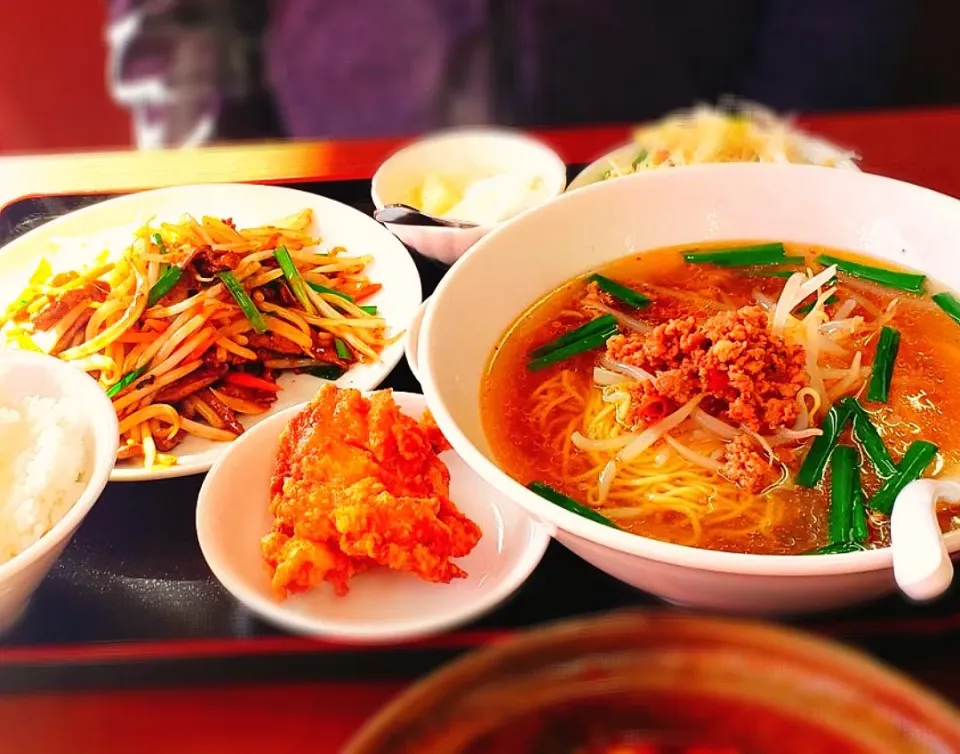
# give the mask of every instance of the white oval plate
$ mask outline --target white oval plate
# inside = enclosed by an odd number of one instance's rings
[[[254,184],[209,184],[159,189],[124,196],[73,212],[33,230],[0,250],[0,306],[4,306],[21,292],[42,257],[47,257],[57,272],[87,264],[105,248],[120,249],[129,244],[133,231],[152,218],[161,221],[175,221],[185,213],[233,219],[240,228],[253,227],[279,220],[310,207],[315,214],[315,230],[322,238],[321,250],[343,245],[350,254],[374,256],[374,262],[367,268],[370,279],[383,284],[383,289],[364,303],[376,304],[394,334],[405,331],[422,301],[422,288],[416,267],[406,248],[388,231],[366,214],[336,201],[299,190]],[[141,481],[205,473],[229,445],[189,436],[176,450],[178,465],[149,472],[134,462],[119,462],[111,476],[111,481]],[[384,350],[378,363],[355,366],[336,382],[342,386],[370,390],[381,384],[402,356],[404,346],[400,340]],[[299,404],[311,398],[322,381],[309,375],[285,375],[279,381],[283,388],[275,405],[265,414],[241,419],[247,428],[293,405]]]
[[[638,144],[631,142],[613,150],[591,163],[579,173],[566,189],[567,193],[601,181],[603,174],[610,168],[611,163],[619,165],[630,163],[639,148]],[[799,132],[793,135],[813,161],[841,156],[849,152],[826,140]],[[859,171],[859,167],[853,159],[846,158],[838,160],[836,168]]]
[[[280,602],[272,593],[268,569],[261,556],[260,539],[271,530],[269,486],[280,436],[289,421],[303,407],[297,406],[273,416],[239,438],[217,462],[204,481],[197,504],[196,523],[201,551],[215,576],[237,600],[271,624],[293,632],[353,642],[384,643],[407,641],[443,631],[477,618],[499,604],[524,583],[540,561],[550,539],[546,526],[534,523],[520,508],[486,483],[452,450],[441,455],[451,474],[451,500],[483,531],[481,540],[471,554],[457,561],[469,576],[447,584],[427,583],[410,574],[377,568],[353,577],[348,595],[336,596],[328,584]],[[422,394],[393,393],[403,413],[419,417],[427,406]]]

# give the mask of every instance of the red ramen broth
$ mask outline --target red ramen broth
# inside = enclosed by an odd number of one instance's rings
[[[778,554],[850,551],[889,544],[889,513],[900,489],[915,477],[951,474],[960,462],[960,391],[948,387],[960,366],[960,302],[933,281],[864,256],[801,244],[726,243],[708,247],[663,249],[625,258],[557,288],[522,314],[495,348],[482,384],[481,407],[485,431],[496,460],[508,474],[561,505],[638,535],[697,547],[745,553]],[[955,509],[942,510],[943,530],[960,525]],[[712,261],[692,254],[724,251]]]

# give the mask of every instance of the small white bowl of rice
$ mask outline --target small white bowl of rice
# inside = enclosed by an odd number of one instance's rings
[[[118,422],[110,400],[94,380],[73,366],[47,355],[9,350],[0,352],[0,632],[11,626],[24,611],[29,600],[103,490],[114,465],[118,446]]]

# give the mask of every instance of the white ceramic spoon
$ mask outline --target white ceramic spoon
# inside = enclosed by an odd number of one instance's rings
[[[891,540],[894,574],[899,588],[910,598],[917,601],[926,601],[936,598],[950,586],[954,573],[953,565],[943,539],[937,517],[937,505],[940,500],[960,503],[960,481],[921,479],[908,484],[898,496],[891,517]]]

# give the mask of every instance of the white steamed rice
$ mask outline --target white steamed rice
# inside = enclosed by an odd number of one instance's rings
[[[0,564],[10,559],[34,543],[60,520],[79,498],[85,486],[88,458],[83,406],[74,399],[30,396],[14,401],[0,401]]]

